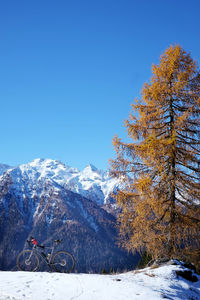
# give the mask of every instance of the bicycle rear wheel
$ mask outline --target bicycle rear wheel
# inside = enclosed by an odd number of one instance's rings
[[[75,261],[73,257],[69,252],[65,251],[59,251],[58,253],[57,251],[53,257],[52,262],[53,268],[54,266],[55,271],[63,273],[70,273],[74,269]]]
[[[19,269],[19,270],[24,271],[36,271],[38,269],[39,265],[39,259],[37,255],[31,250],[24,250],[18,255],[17,260],[17,265]]]

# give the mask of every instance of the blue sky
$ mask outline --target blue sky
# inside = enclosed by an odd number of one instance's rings
[[[160,55],[172,44],[179,43],[199,64],[200,44],[200,24],[199,19],[200,1],[196,0],[100,0],[70,0],[37,0],[31,1],[8,0],[0,2],[0,88],[1,110],[0,126],[1,132],[0,162],[15,165],[28,162],[38,157],[57,159],[67,164],[81,169],[90,162],[100,169],[107,169],[109,159],[114,157],[112,138],[116,134],[124,138],[126,137],[124,121],[128,116],[135,97],[139,97],[143,84],[151,78],[151,63],[158,63]]]

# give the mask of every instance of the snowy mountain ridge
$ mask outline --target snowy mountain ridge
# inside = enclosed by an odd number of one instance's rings
[[[77,193],[94,201],[99,205],[103,205],[109,203],[112,197],[111,196],[112,192],[120,186],[119,180],[114,178],[110,177],[108,172],[99,170],[94,166],[90,164],[81,171],[76,168],[70,167],[57,160],[48,159],[44,159],[38,158],[29,163],[20,165],[18,167],[10,168],[7,166],[2,165],[2,169],[0,166],[0,173],[7,172],[13,178],[13,182],[15,182],[19,185],[23,185],[27,181],[33,195],[34,197],[34,188],[38,182],[48,179],[54,186],[55,189],[57,184],[62,187],[73,192]]]

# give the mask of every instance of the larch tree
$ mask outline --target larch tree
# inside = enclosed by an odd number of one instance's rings
[[[140,100],[136,99],[131,111],[129,119],[125,123],[130,141],[126,143],[115,135],[113,142],[117,158],[111,161],[111,174],[120,177],[125,181],[125,188],[117,192],[116,198],[121,210],[119,217],[120,232],[122,245],[131,251],[137,250],[141,252],[146,251],[155,258],[162,257],[182,257],[200,248],[200,76],[196,62],[192,59],[190,54],[185,52],[178,44],[168,48],[160,58],[160,64],[151,66],[153,75],[149,83],[145,83],[143,87]]]

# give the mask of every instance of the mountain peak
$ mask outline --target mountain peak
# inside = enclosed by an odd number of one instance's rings
[[[95,172],[99,170],[94,166],[95,165],[89,164],[83,169],[85,170]]]
[[[54,165],[63,164],[57,160],[55,160],[47,158],[43,159],[45,158],[37,158],[35,159],[28,164],[32,166],[44,165],[42,166],[46,165],[44,166],[50,165]]]
[[[60,161],[59,160],[55,160],[47,158],[37,158],[30,162],[30,163],[23,165],[25,168],[30,167],[37,170],[45,172],[45,169],[47,172],[51,170],[52,171],[58,172],[63,171],[67,171],[67,173],[70,169],[74,169],[72,170],[77,171],[77,169],[71,167],[66,165]]]

